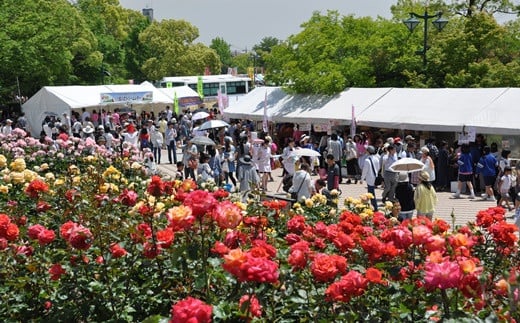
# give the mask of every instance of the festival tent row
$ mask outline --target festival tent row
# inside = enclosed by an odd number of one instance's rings
[[[259,121],[264,119],[264,108],[268,120],[276,122],[288,122],[312,124],[351,125],[353,115],[358,125],[406,130],[416,130],[450,132],[463,132],[471,126],[478,132],[492,134],[519,134],[520,113],[515,113],[515,107],[520,101],[520,88],[452,88],[430,89],[394,88],[349,88],[335,96],[293,94],[287,93],[280,87],[258,87],[225,110],[225,118],[244,118]]]
[[[60,117],[66,112],[69,116],[72,110],[83,109],[81,108],[113,111],[116,107],[120,107],[130,105],[134,108],[160,106],[163,108],[167,105],[173,106],[175,94],[181,107],[196,101],[194,97],[198,98],[197,105],[201,100],[196,92],[187,86],[178,87],[167,89],[158,89],[148,82],[137,85],[130,84],[118,85],[74,86],[46,86],[41,89],[26,102],[22,106],[22,111],[25,113],[30,131],[32,135],[38,135],[42,128],[42,122],[46,116],[53,116]]]

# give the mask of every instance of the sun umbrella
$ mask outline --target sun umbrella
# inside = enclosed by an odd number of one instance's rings
[[[190,142],[196,145],[205,145],[214,146],[216,145],[214,141],[207,137],[203,136],[196,136],[191,139]]]
[[[200,125],[199,130],[205,130],[217,128],[227,127],[231,126],[228,123],[222,120],[209,120]]]
[[[206,112],[200,111],[202,112],[198,112],[192,115],[192,119],[193,121],[198,120],[204,119],[208,117],[210,115]]]
[[[293,156],[300,157],[304,156],[313,157],[317,157],[321,156],[320,152],[307,148],[299,148],[301,149],[296,149],[291,152],[292,157]]]
[[[424,168],[424,164],[421,161],[414,158],[403,158],[395,162],[389,167],[391,171],[400,172],[413,172],[420,171]]]

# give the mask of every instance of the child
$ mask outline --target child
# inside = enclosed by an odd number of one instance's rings
[[[184,179],[184,163],[182,161],[178,161],[176,164],[177,170],[176,169],[175,179],[183,181]]]
[[[505,203],[505,205],[509,211],[512,211],[513,209],[510,203],[510,197],[509,192],[512,186],[512,170],[510,166],[505,166],[504,171],[504,173],[500,179],[499,185],[500,199],[498,204],[501,206]]]
[[[417,216],[426,216],[431,220],[433,216],[438,199],[435,190],[430,181],[429,173],[423,170],[420,173],[418,177],[420,182],[419,182],[414,193],[414,201],[416,208],[417,212]]]

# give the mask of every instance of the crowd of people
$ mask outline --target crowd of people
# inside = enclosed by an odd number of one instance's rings
[[[267,133],[255,132],[255,124],[248,120],[231,120],[229,127],[215,129],[211,131],[199,131],[197,127],[205,121],[220,117],[217,110],[198,109],[208,112],[208,117],[196,120],[192,119],[195,112],[187,110],[178,116],[168,106],[156,116],[153,112],[142,111],[139,115],[130,109],[109,111],[98,110],[65,113],[61,116],[49,115],[42,121],[41,138],[48,138],[66,140],[71,137],[89,138],[110,150],[116,144],[128,143],[138,147],[147,161],[151,173],[156,172],[156,165],[165,161],[176,166],[176,177],[180,179],[191,178],[200,182],[211,180],[231,191],[248,191],[254,189],[269,192],[275,190],[267,184],[273,182],[272,171],[279,167],[283,168],[283,189],[299,200],[321,192],[330,199],[333,194],[341,194],[340,184],[366,184],[368,192],[374,196],[371,202],[375,210],[381,207],[376,196],[376,187],[382,186],[381,203],[392,202],[401,219],[410,218],[414,212],[430,217],[434,214],[437,201],[436,193],[451,189],[451,182],[456,181],[458,186],[452,198],[461,198],[461,193],[467,191],[471,199],[480,198],[495,202],[520,216],[520,181],[516,181],[517,168],[512,168],[509,149],[499,151],[496,143],[487,144],[484,135],[477,135],[475,142],[449,145],[446,141],[438,141],[434,138],[426,138],[420,146],[419,139],[408,133],[402,140],[399,136],[389,136],[367,132],[362,132],[353,136],[338,131],[329,134],[300,131],[298,126],[292,127],[290,135],[281,136],[285,131],[279,127],[275,140]],[[421,161],[424,166],[421,171],[402,173],[393,170],[392,165],[402,158],[411,158]],[[14,127],[25,128],[27,122],[23,113],[15,120],[5,119],[0,132],[5,135],[10,133]],[[193,137],[208,136],[216,145],[203,145],[192,141]],[[294,153],[301,149],[313,150],[316,154],[304,154]],[[162,150],[166,150],[166,159],[162,155]]]

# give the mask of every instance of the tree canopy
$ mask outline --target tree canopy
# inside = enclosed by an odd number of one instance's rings
[[[441,0],[430,1],[426,9],[420,1],[399,0],[391,7],[392,19],[345,16],[336,11],[314,12],[309,19],[301,24],[301,31],[283,40],[267,36],[253,47],[253,53],[232,54],[229,43],[222,37],[214,38],[209,46],[197,42],[200,30],[188,21],[174,20],[150,21],[138,11],[121,8],[118,0],[0,0],[0,101],[7,101],[19,91],[29,97],[43,86],[50,85],[122,83],[128,80],[158,80],[166,76],[199,75],[208,70],[214,74],[226,72],[228,67],[237,67],[239,73],[248,73],[253,65],[263,70],[267,84],[282,85],[295,92],[308,93],[336,93],[348,87],[520,87],[520,22],[515,18],[520,9],[514,0],[460,0],[448,2]],[[401,23],[413,12],[421,14],[427,11],[430,15],[440,12],[449,22],[441,32],[429,25],[427,36],[426,65],[416,52],[423,47],[423,18],[412,33]],[[507,13],[511,19],[499,24],[493,15]]]

